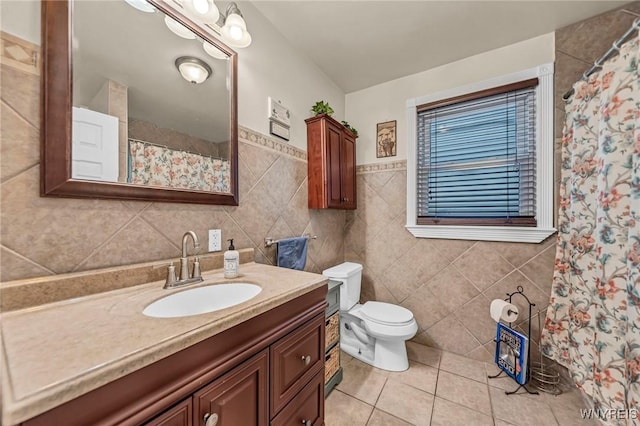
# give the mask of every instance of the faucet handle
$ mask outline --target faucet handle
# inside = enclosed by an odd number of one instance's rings
[[[169,264],[168,267],[167,272],[167,276],[165,284],[165,288],[168,288],[172,286],[176,283],[177,279],[176,274],[175,267],[173,264]]]
[[[200,278],[201,276],[201,272],[199,258],[195,256],[193,266],[192,278]]]

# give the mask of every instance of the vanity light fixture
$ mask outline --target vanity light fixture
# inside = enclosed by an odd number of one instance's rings
[[[214,24],[218,21],[220,14],[218,9],[213,0],[183,0],[182,4],[186,11],[191,15],[198,18],[202,22]]]
[[[155,7],[150,4],[145,0],[124,0],[126,3],[138,10],[143,12],[152,13],[156,11]]]
[[[202,83],[210,77],[213,73],[212,68],[205,62],[198,58],[190,56],[183,56],[176,59],[175,64],[176,67],[184,79],[193,84],[198,84]]]
[[[195,39],[196,35],[190,30],[184,26],[167,15],[164,19],[166,25],[172,32],[180,37],[187,39]]]
[[[224,18],[224,24],[221,29],[221,33],[224,39],[231,47],[242,48],[249,46],[252,41],[251,35],[247,30],[246,23],[236,3],[233,2],[228,4]]]
[[[203,48],[206,53],[212,57],[216,59],[224,60],[228,60],[229,58],[225,53],[220,50],[215,46],[206,41],[203,41]]]

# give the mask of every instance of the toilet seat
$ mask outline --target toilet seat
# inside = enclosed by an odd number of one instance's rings
[[[412,312],[405,308],[397,305],[381,302],[370,301],[361,306],[360,311],[363,317],[368,320],[377,324],[388,326],[404,326],[410,324],[414,319]]]

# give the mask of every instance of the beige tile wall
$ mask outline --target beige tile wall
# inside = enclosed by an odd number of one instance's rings
[[[411,310],[418,321],[419,331],[414,340],[424,344],[485,361],[491,361],[494,347],[495,324],[488,315],[490,301],[495,298],[504,298],[507,292],[514,292],[519,284],[536,305],[535,315],[538,307],[542,310],[548,305],[554,256],[553,236],[541,244],[527,244],[425,239],[414,238],[404,227],[406,220],[406,162],[360,166],[357,174],[358,210],[347,214],[345,248],[345,259],[364,264],[362,301],[376,300],[399,304]],[[533,335],[537,341],[537,318]],[[517,302],[523,311],[525,304]]]
[[[343,260],[344,227],[345,215],[343,211],[310,211],[307,207],[307,168],[305,152],[244,128],[240,129],[239,159],[240,205],[236,207],[125,201],[49,198],[39,197],[39,148],[40,76],[3,60],[0,76],[1,137],[0,142],[0,280],[5,281],[144,262],[179,256],[181,235],[187,230],[196,230],[206,251],[208,228],[221,228],[225,239],[234,237],[236,248],[256,248],[256,261],[264,263],[274,263],[275,248],[264,249],[264,237],[280,238],[310,233],[319,238],[310,242],[306,270],[318,272]],[[16,48],[3,50],[3,55],[16,52]]]
[[[611,47],[613,43],[626,32],[640,15],[640,1],[635,1],[621,8],[571,25],[558,30],[555,37],[555,54],[556,58],[555,69],[555,111],[556,123],[554,129],[556,138],[561,138],[564,115],[564,103],[562,97],[582,75],[586,71]]]

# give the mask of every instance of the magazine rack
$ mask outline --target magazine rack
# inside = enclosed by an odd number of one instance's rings
[[[527,346],[526,369],[524,377],[524,383],[517,382],[516,378],[512,377],[516,383],[519,383],[519,387],[513,391],[505,391],[505,394],[509,395],[518,393],[522,387],[528,394],[538,394],[538,392],[528,389],[526,385],[527,385],[531,377],[531,360],[530,356],[531,348],[530,340],[531,332],[531,327],[532,307],[536,305],[530,301],[523,291],[523,286],[518,286],[516,291],[511,293],[507,293],[507,300],[510,304],[514,296],[516,296],[524,298],[529,306],[528,319],[528,328],[526,338],[528,339]],[[499,377],[505,372],[502,368],[499,373],[495,375],[489,375],[488,378],[491,379]],[[517,356],[518,359],[522,357],[522,353],[520,351]],[[498,345],[501,343],[496,339],[496,344]],[[513,323],[509,323],[510,328]]]

